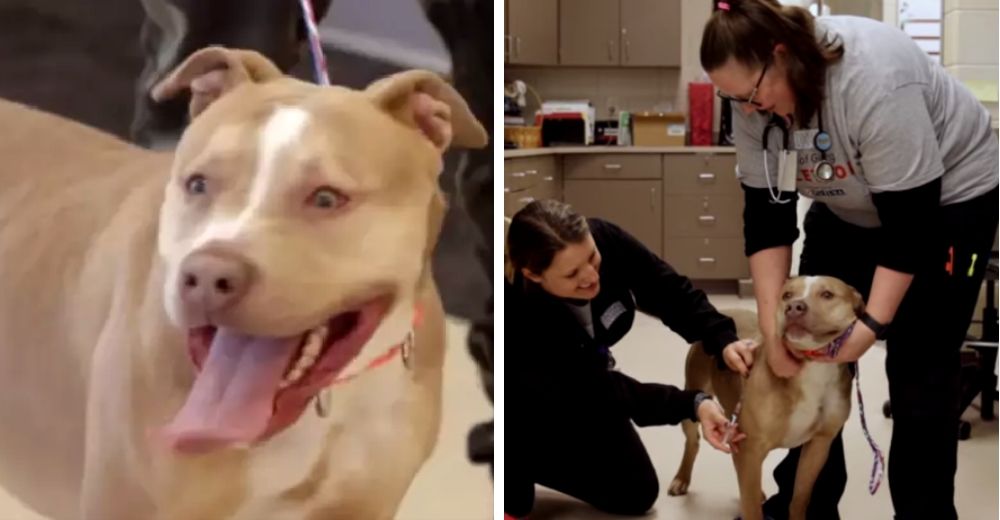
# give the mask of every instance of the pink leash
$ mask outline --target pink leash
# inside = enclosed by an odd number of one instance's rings
[[[313,9],[311,0],[300,0],[300,4],[303,12],[303,17],[306,27],[309,39],[315,76],[318,84],[325,86],[329,86],[330,82],[325,58],[320,40],[318,28]]]

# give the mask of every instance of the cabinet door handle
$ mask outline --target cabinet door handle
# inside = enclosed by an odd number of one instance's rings
[[[521,43],[521,39],[519,36],[515,36],[514,40],[515,46],[515,57],[519,58],[520,54]]]
[[[606,163],[603,167],[607,170],[621,170],[622,168],[621,164],[616,164]]]
[[[539,174],[537,170],[526,170],[526,175],[531,175],[531,176]]]
[[[513,172],[511,175],[511,177],[516,178],[522,178],[526,176],[526,173],[524,172]]]
[[[554,181],[554,176],[545,176],[544,178],[544,182],[545,181],[551,182]]]
[[[534,201],[536,199],[533,197],[523,197],[517,200],[519,201],[519,202],[524,204],[528,204]]]
[[[504,193],[506,194],[511,192],[511,189],[508,187],[504,187]]]
[[[654,187],[655,188],[650,188],[650,208],[651,212],[655,212],[656,206],[655,208],[656,196],[656,188]]]
[[[702,264],[714,264],[716,261],[716,259],[712,257],[702,257],[698,259],[698,262]]]
[[[613,54],[613,42],[612,40],[608,40],[607,50],[608,52],[608,58],[609,62],[613,62],[614,61]]]
[[[710,173],[704,172],[706,173],[699,173],[698,175],[698,179],[704,181],[714,181],[716,177],[714,173]]]
[[[630,47],[629,40],[625,39],[624,42],[623,50],[624,54],[624,62],[628,64],[630,60],[629,55],[629,49]]]
[[[699,222],[709,224],[713,223],[716,221],[716,217],[711,215],[702,215],[698,217],[699,221]]]

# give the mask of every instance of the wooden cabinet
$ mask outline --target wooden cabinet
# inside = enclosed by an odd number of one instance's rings
[[[661,254],[663,214],[661,156],[657,154],[627,154],[626,153],[566,155],[563,162],[564,200],[585,216],[604,218],[620,226],[633,235],[657,255]]]
[[[513,64],[534,65],[554,65],[558,63],[557,46],[558,22],[558,0],[507,0],[505,22],[505,62]]]
[[[559,0],[559,61],[560,65],[585,66],[679,66],[681,61],[681,35],[680,30],[681,0]]]
[[[559,0],[559,63],[563,65],[584,66],[611,66],[620,64],[620,0]]]
[[[737,279],[749,277],[749,265],[743,250],[742,225],[743,195],[734,173],[735,155],[729,154],[689,153],[664,155],[663,164],[664,202],[663,258],[681,273],[693,279]]]
[[[663,211],[661,189],[662,184],[661,180],[577,179],[565,179],[564,184],[564,200],[580,213],[588,217],[597,217],[613,222],[631,234],[655,254],[661,255]]]
[[[744,253],[742,214],[743,196],[734,172],[735,154],[697,152],[681,153],[595,153],[539,156],[506,159],[504,173],[504,214],[509,217],[534,200],[551,198],[565,201],[584,216],[602,218],[615,223],[634,236],[650,250],[663,258],[682,274],[696,280],[736,280],[749,278],[749,265]]]
[[[507,159],[504,164],[504,215],[511,218],[516,212],[534,200],[549,199],[562,200],[562,184],[556,157],[550,156]]]
[[[681,0],[620,0],[621,42],[621,66],[680,66],[681,58]]]

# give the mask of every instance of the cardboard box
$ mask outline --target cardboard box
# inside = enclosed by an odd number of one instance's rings
[[[633,142],[634,146],[684,146],[686,142],[686,121],[683,113],[632,113]]]

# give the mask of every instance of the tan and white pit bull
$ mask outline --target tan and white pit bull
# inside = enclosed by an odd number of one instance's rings
[[[739,478],[742,520],[760,520],[762,500],[761,476],[764,459],[771,450],[802,446],[789,514],[790,520],[804,520],[814,483],[827,458],[831,442],[847,420],[851,404],[850,395],[852,376],[846,364],[811,362],[809,358],[843,335],[864,309],[863,297],[854,289],[837,278],[811,276],[792,278],[785,283],[776,318],[779,335],[793,354],[805,362],[801,372],[788,380],[773,374],[765,358],[766,349],[758,348],[749,374],[744,381],[737,372],[720,369],[715,360],[706,354],[699,342],[690,347],[686,365],[686,388],[714,393],[729,414],[743,397],[738,427],[747,435],[732,458]],[[686,420],[683,425],[686,441],[682,462],[668,492],[672,495],[686,494],[690,483],[692,469],[699,446],[699,434],[695,423]],[[762,341],[756,313],[742,310],[721,311],[734,319],[739,337]]]
[[[428,264],[445,209],[437,183],[443,151],[451,145],[482,147],[488,137],[455,90],[430,72],[412,71],[389,77],[363,91],[317,86],[286,77],[260,54],[211,47],[194,54],[153,92],[161,100],[191,88],[193,120],[173,155],[142,150],[79,124],[8,102],[0,102],[0,484],[38,512],[59,520],[379,519],[392,517],[415,474],[434,448],[439,426],[444,317]]]

